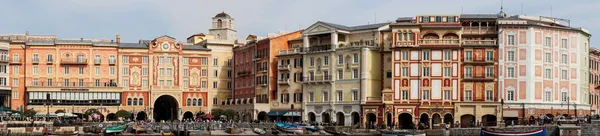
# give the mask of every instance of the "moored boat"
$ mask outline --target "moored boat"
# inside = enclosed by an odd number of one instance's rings
[[[105,131],[106,134],[115,133],[120,133],[124,131],[127,127],[126,125],[122,124],[115,124],[117,125],[113,125],[106,128]]]
[[[302,127],[300,127],[295,125],[284,123],[279,122],[277,123],[276,124],[277,128],[281,130],[282,131],[290,133],[301,134],[304,132],[304,128]]]
[[[490,130],[485,128],[481,128],[481,136],[546,136],[547,134],[547,130],[545,126],[531,131],[521,132],[507,132]]]
[[[257,134],[263,135],[266,134],[266,131],[262,129],[258,128],[254,128],[253,131],[254,132]]]

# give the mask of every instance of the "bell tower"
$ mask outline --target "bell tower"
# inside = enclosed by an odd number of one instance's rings
[[[209,34],[213,35],[215,39],[226,40],[236,40],[236,34],[237,32],[234,27],[234,19],[226,13],[222,12],[215,15],[212,19],[212,27],[213,28],[209,29]]]

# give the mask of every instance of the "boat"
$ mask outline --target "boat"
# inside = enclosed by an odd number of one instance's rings
[[[486,128],[481,128],[481,136],[546,136],[547,134],[547,130],[545,126],[531,131],[521,132],[506,132],[490,130]]]
[[[305,128],[306,130],[314,132],[318,130],[317,129],[315,126],[304,124],[299,124],[298,126]]]
[[[161,134],[164,136],[172,136],[173,135],[172,131],[168,128],[164,128],[161,130]]]
[[[344,134],[344,133],[333,130],[327,129],[323,129],[325,132],[331,134],[335,136],[343,136],[347,134]]]
[[[426,136],[426,134],[424,133],[416,134],[412,132],[401,132],[385,131],[380,131],[381,135],[382,136]]]
[[[106,134],[115,133],[120,133],[124,131],[127,127],[126,125],[122,124],[117,124],[106,128],[105,131]]]
[[[151,127],[148,125],[133,125],[132,127],[136,133],[145,132]]]
[[[305,131],[302,130],[305,128],[294,125],[280,122],[279,122],[277,123],[276,124],[277,128],[281,130],[282,131],[290,133],[301,134]]]
[[[257,134],[264,135],[266,134],[266,131],[262,129],[258,128],[254,128],[253,131],[254,132]]]

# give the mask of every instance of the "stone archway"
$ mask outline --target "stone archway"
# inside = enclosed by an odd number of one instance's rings
[[[316,117],[315,113],[311,112],[309,112],[308,115],[308,121],[312,123],[312,122],[316,122]]]
[[[359,116],[358,112],[352,112],[351,115],[352,121],[352,125],[356,125],[356,124],[360,123],[360,114]]]
[[[464,114],[466,115],[462,115],[460,118],[460,121],[461,127],[474,127],[475,123],[474,125],[475,121],[475,116],[470,114]]]
[[[386,121],[387,119],[386,124],[388,126],[392,126],[394,123],[392,117],[393,116],[391,112],[387,112],[386,117]]]
[[[496,123],[497,119],[496,115],[488,114],[487,114],[483,116],[482,117],[481,121],[483,126],[496,126],[497,122]]]
[[[444,123],[442,121],[441,115],[437,113],[434,113],[432,117],[432,123],[433,125],[438,124]]]
[[[117,121],[117,118],[115,113],[111,113],[107,115],[107,120],[110,121]]]
[[[430,122],[430,119],[428,114],[424,113],[420,115],[419,124],[419,129],[428,129],[430,125],[429,126]]]
[[[178,113],[177,115],[178,109],[178,101],[173,96],[167,95],[163,95],[159,97],[154,101],[154,117],[155,121],[159,121],[166,120],[164,121],[173,120],[177,120],[178,118]]]
[[[189,120],[187,119],[192,120],[194,119],[193,114],[192,112],[188,111],[184,113],[183,116],[183,120]]]
[[[414,127],[413,118],[411,114],[407,113],[401,113],[398,117],[398,121],[400,126],[399,127],[399,128],[404,129],[413,129]]]
[[[340,112],[338,112],[337,114],[336,112],[337,123],[336,121],[337,125],[341,126],[345,125],[345,117],[344,113]]]
[[[324,112],[322,114],[321,112],[322,121],[320,122],[325,123],[331,123],[331,116],[328,114],[330,113]]]
[[[376,124],[377,118],[375,113],[367,113],[366,115],[367,127],[370,128],[374,128]]]
[[[268,118],[268,116],[266,112],[264,111],[262,111],[258,113],[257,118],[259,121],[266,121]]]
[[[444,115],[444,117],[443,121],[444,119],[443,123],[447,123],[453,125],[454,124],[453,121],[453,116],[449,113],[448,113]],[[455,127],[457,126],[452,126]]]

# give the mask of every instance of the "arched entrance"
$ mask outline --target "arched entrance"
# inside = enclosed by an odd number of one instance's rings
[[[193,113],[189,111],[188,111],[184,113],[183,116],[183,120],[193,120]]]
[[[432,125],[438,124],[442,123],[442,120],[440,114],[436,113],[434,113],[432,117],[433,121],[432,119]]]
[[[425,113],[424,113],[420,115],[419,124],[419,129],[427,129],[429,128],[429,124],[430,122],[429,123],[430,118],[429,120],[429,115]]]
[[[386,117],[387,122],[386,123],[387,126],[391,126],[395,123],[393,123],[392,114],[391,112],[387,112]]]
[[[481,121],[483,126],[496,126],[496,122],[497,118],[495,115],[487,114],[483,116],[482,117]]]
[[[322,121],[322,123],[331,123],[331,118],[329,114],[330,113],[325,112],[323,113],[321,113]]]
[[[158,122],[164,120],[166,121],[171,120],[177,120],[178,116],[177,114],[178,110],[178,104],[177,100],[173,97],[169,95],[162,95],[155,100],[153,112],[154,112],[154,120]]]
[[[367,113],[367,123],[366,121],[367,125],[367,128],[375,128],[376,122],[376,115],[373,113]]]
[[[268,116],[266,112],[264,111],[262,111],[258,113],[257,117],[259,121],[266,121],[267,120],[267,116]]]
[[[146,120],[147,118],[147,114],[143,111],[139,111],[141,112],[138,112],[136,116],[137,116],[136,119],[137,120]]]
[[[351,115],[352,121],[352,125],[355,125],[360,123],[360,116],[357,112],[353,112]]]
[[[337,121],[337,125],[344,126],[345,124],[345,117],[344,113],[340,112],[338,112],[337,114],[336,112]]]
[[[443,121],[444,119],[443,123],[445,123],[453,125],[454,124],[453,121],[453,116],[449,113],[448,113],[444,115],[444,117]],[[457,127],[455,126],[454,126],[452,127]]]
[[[462,115],[460,118],[461,127],[474,127],[475,120],[475,116],[470,114],[464,114],[466,115]]]
[[[414,125],[412,121],[413,119],[411,118],[413,118],[411,114],[407,113],[403,113],[399,115],[398,120],[400,126],[398,126],[402,129],[413,129],[414,127]]]
[[[117,119],[117,118],[115,113],[111,113],[107,115],[107,120],[110,121],[116,121]]]
[[[316,116],[313,112],[309,112],[308,114],[308,118],[309,122],[315,122],[316,120]]]

